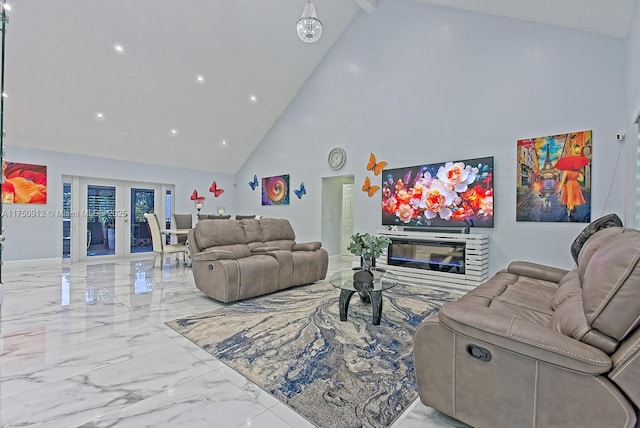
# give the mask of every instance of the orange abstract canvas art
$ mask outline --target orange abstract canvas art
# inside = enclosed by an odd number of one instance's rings
[[[4,162],[3,167],[2,202],[9,204],[46,204],[47,200],[47,166],[24,163],[12,162]]]

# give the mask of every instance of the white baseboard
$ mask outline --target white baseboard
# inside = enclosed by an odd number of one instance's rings
[[[17,269],[36,268],[54,268],[62,266],[62,258],[47,258],[45,259],[33,259],[25,260],[7,261],[3,261],[3,267],[5,267],[9,270]]]

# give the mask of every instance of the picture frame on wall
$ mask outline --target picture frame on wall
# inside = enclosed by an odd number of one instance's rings
[[[569,133],[517,140],[517,183],[516,220],[530,222],[560,222],[587,223],[591,222],[592,134],[591,129]]]
[[[275,176],[262,178],[261,188],[262,192],[262,206],[275,205],[289,205],[290,197],[290,179],[289,174]]]
[[[3,162],[3,173],[4,181],[2,184],[2,202],[6,204],[47,204],[47,166],[27,163],[11,162]]]

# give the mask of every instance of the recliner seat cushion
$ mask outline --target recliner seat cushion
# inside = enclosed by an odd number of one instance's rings
[[[491,312],[509,314],[542,326],[548,326],[553,312],[550,306],[551,299],[557,287],[554,283],[513,274],[504,270],[499,272],[479,287],[463,296],[457,301],[487,307]]]

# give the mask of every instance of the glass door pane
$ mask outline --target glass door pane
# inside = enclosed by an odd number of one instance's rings
[[[63,224],[63,235],[62,239],[63,243],[63,258],[69,258],[71,254],[71,187],[71,183],[64,182],[63,185],[63,214],[62,218]]]
[[[172,229],[171,220],[171,214],[173,211],[171,207],[171,203],[172,199],[171,190],[165,190],[165,225],[166,229]],[[167,234],[165,238],[167,244],[171,244],[171,235]]]
[[[151,234],[146,220],[143,214],[154,212],[154,200],[155,194],[153,189],[131,188],[131,211],[132,215],[131,224],[131,241],[130,252],[132,253],[152,251]]]
[[[115,235],[116,188],[111,186],[87,185],[87,256],[115,254]]]

